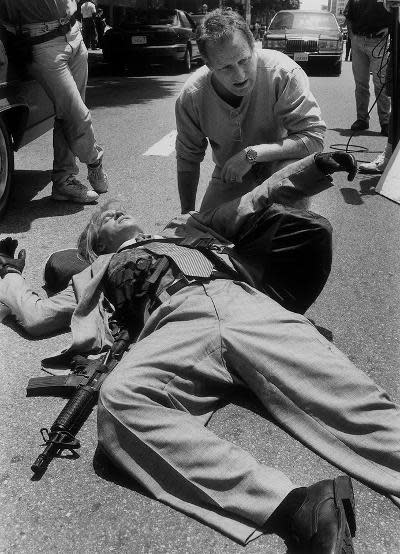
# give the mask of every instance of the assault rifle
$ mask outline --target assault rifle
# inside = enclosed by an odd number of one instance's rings
[[[77,357],[75,361],[75,373],[66,378],[54,377],[34,378],[28,383],[27,396],[57,393],[65,396],[67,392],[72,391],[72,395],[49,430],[43,427],[40,431],[46,446],[43,452],[37,458],[31,467],[36,476],[41,476],[46,470],[53,457],[60,457],[64,450],[68,450],[73,457],[79,457],[75,450],[81,447],[76,435],[88,417],[97,402],[100,388],[107,375],[114,369],[131,342],[129,332],[124,329],[117,336],[111,349],[103,357],[93,360],[87,360],[82,357]]]

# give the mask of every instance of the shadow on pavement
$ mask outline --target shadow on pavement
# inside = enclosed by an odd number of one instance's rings
[[[176,86],[174,82],[152,77],[131,76],[128,74],[121,76],[104,75],[95,79],[89,79],[86,95],[87,106],[91,109],[99,107],[124,106],[139,104],[144,104],[153,100],[165,98],[176,94]]]
[[[344,187],[339,190],[340,191],[346,204],[355,205],[362,205],[363,201],[358,190],[348,187]]]
[[[381,136],[384,138],[379,131],[366,130],[362,131],[353,131],[349,128],[337,128],[331,127],[333,128],[329,128],[329,130],[334,131],[341,135],[342,136],[351,137],[349,136],[358,137],[366,136],[370,137]]]
[[[364,203],[361,196],[368,196],[377,195],[376,189],[380,176],[381,175],[373,175],[375,176],[370,176],[360,181],[360,191],[350,187],[342,187],[340,191],[344,199],[345,203],[352,205],[361,205]]]
[[[107,481],[112,482],[120,486],[136,492],[148,498],[153,498],[141,485],[122,470],[115,466],[99,446],[97,447],[93,459],[93,469],[98,476]]]
[[[377,193],[375,189],[381,176],[380,174],[377,175],[369,176],[360,181],[360,192],[361,196],[376,195]]]
[[[51,181],[51,175],[50,171],[25,170],[18,170],[13,173],[13,177],[11,195],[7,210],[0,223],[0,233],[20,233],[30,229],[32,221],[45,217],[58,216],[66,216],[84,210],[83,205],[69,202],[56,202],[51,199],[51,187],[49,187],[49,196],[38,199],[34,199],[36,195],[49,185]]]

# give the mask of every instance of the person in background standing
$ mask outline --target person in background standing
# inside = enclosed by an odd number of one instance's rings
[[[352,61],[351,46],[351,40],[350,33],[348,32],[346,41],[345,52],[345,61],[349,61],[348,60]]]
[[[260,24],[257,20],[254,25],[254,38],[255,40],[259,40],[260,38]]]
[[[388,53],[385,44],[391,19],[390,15],[379,0],[349,0],[344,10],[352,49],[352,67],[355,83],[355,94],[357,114],[357,119],[351,126],[351,130],[360,131],[369,129],[369,115],[368,111],[370,98],[369,85],[371,71],[377,102],[377,109],[382,135],[388,136],[388,132],[390,108],[390,100],[385,90],[385,78]]]
[[[382,174],[385,170],[389,162],[393,152],[393,143],[394,131],[393,126],[394,124],[392,111],[391,110],[389,120],[389,126],[388,139],[385,148],[375,159],[370,162],[360,164],[359,169],[360,173],[369,174]],[[392,54],[390,54],[387,65],[386,80],[386,92],[389,97],[393,99],[393,77]],[[389,11],[390,9],[387,5],[386,0],[383,3],[386,10]]]
[[[75,0],[0,0],[0,22],[14,39],[18,39],[18,31],[22,30],[32,50],[30,59],[27,63],[27,70],[43,87],[54,104],[55,116],[53,135],[53,144],[52,199],[60,201],[70,201],[80,203],[92,203],[98,199],[98,193],[105,193],[108,188],[108,181],[102,165],[103,149],[96,141],[93,129],[90,111],[85,104],[85,94],[88,75],[87,53],[76,17],[77,4]],[[93,189],[86,186],[77,179],[79,169],[76,163],[76,157],[88,167],[88,180]]]
[[[84,42],[87,48],[94,49],[96,48],[97,38],[97,34],[95,22],[96,11],[96,7],[94,3],[90,1],[86,1],[81,5],[82,25],[82,33]]]
[[[104,32],[106,25],[106,21],[104,15],[102,8],[98,9],[95,18],[95,23],[97,35],[97,48],[101,48],[102,39],[104,34]]]

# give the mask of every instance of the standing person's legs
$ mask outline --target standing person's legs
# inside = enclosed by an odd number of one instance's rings
[[[98,38],[95,22],[92,19],[91,32],[91,47],[92,49],[96,49]]]
[[[375,159],[370,162],[360,164],[359,169],[360,173],[373,174],[382,174],[385,170],[389,162],[393,152],[393,118],[392,111],[390,111],[388,123],[388,139],[384,151],[379,154]],[[386,85],[386,94],[391,100],[392,96],[392,68],[391,57],[389,56],[387,63],[387,67],[385,79]]]
[[[349,59],[351,47],[351,40],[349,36],[346,41],[345,50],[345,61],[347,61]]]
[[[400,496],[400,408],[365,374],[354,366],[346,356],[320,335],[311,323],[300,315],[287,311],[264,295],[244,285],[240,286],[230,283],[225,294],[212,295],[221,323],[222,347],[225,351],[227,367],[238,374],[248,387],[252,389],[275,419],[302,442],[344,471],[386,494]],[[243,292],[240,288],[249,290],[251,294]]]
[[[138,481],[158,499],[201,520],[244,544],[256,536],[256,529],[262,526],[294,486],[282,472],[259,463],[247,452],[214,434],[204,426],[220,401],[235,385],[235,378],[226,370],[221,349],[220,323],[213,301],[202,286],[194,286],[177,293],[152,316],[145,327],[144,336],[121,361],[102,386],[98,415],[99,442],[108,455]]]
[[[90,31],[88,23],[87,18],[82,18],[82,35],[84,43],[86,47],[86,48],[90,48]]]
[[[32,74],[42,85],[54,103],[57,117],[54,133],[54,165],[52,179],[56,188],[69,180],[71,176],[76,175],[77,169],[74,156],[78,157],[81,162],[88,164],[98,164],[101,160],[102,150],[96,143],[94,135],[90,113],[83,100],[87,76],[87,52],[82,40],[79,29],[76,24],[68,35],[34,46],[34,61],[31,67]],[[82,189],[83,196],[90,197],[85,200],[92,201],[98,198],[97,194],[93,191],[88,191],[85,186],[76,181]],[[98,192],[106,192],[102,182]]]
[[[88,55],[87,50],[79,34],[71,38],[70,45],[72,49],[68,61],[68,72],[70,76],[68,83],[72,90],[65,102],[64,109],[68,109],[70,116],[63,119],[65,132],[71,144],[71,148],[75,153],[81,162],[89,165],[94,164],[103,158],[103,149],[97,144],[94,133],[90,111],[85,104],[85,98],[88,75]]]
[[[370,95],[369,85],[370,77],[370,59],[368,54],[365,49],[365,37],[356,35],[352,35],[351,39],[352,45],[352,67],[355,84],[355,95],[357,116],[357,120],[360,120],[368,124],[369,120],[368,110]]]
[[[53,175],[52,173],[53,182],[58,183],[63,181],[71,175],[76,176],[79,172],[75,155],[71,150],[68,138],[65,131],[66,129],[65,120],[56,117],[53,132],[53,146],[54,152]],[[83,102],[85,102],[85,97],[88,74],[87,51],[81,41],[80,47],[75,49],[68,61],[69,68]],[[95,141],[93,130],[89,135],[89,141]]]
[[[371,53],[370,56],[370,65],[374,87],[375,95],[377,102],[377,109],[379,120],[382,130],[387,131],[384,133],[386,137],[388,133],[389,116],[391,108],[391,102],[386,90],[386,75],[388,59],[388,55],[387,48],[382,40],[376,39],[369,39],[370,44],[369,48]]]

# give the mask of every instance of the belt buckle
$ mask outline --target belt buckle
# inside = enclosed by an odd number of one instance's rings
[[[209,248],[212,251],[217,253],[222,254],[226,253],[227,250],[231,250],[233,248],[233,244],[230,243],[226,244],[213,243]]]
[[[61,18],[59,19],[60,27],[60,31],[63,33],[61,34],[65,34],[71,30],[71,26],[70,19],[67,17],[63,18]]]
[[[43,33],[47,33],[49,31],[49,27],[48,27],[47,23],[43,23],[41,29],[41,30]]]
[[[182,272],[182,278],[178,280],[180,281],[184,281],[187,285],[191,285],[196,283],[199,279],[198,277],[189,277],[185,275]]]

